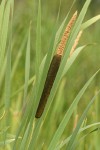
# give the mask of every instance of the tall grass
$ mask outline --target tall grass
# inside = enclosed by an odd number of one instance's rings
[[[55,79],[49,95],[47,101],[45,108],[41,117],[37,119],[35,116],[42,93],[44,88],[45,82],[52,59],[55,54],[65,28],[68,23],[71,12],[76,1],[74,1],[68,13],[65,17],[58,29],[61,5],[60,3],[57,19],[54,27],[52,32],[51,42],[46,39],[49,43],[49,47],[45,55],[43,55],[42,46],[42,31],[41,24],[42,20],[41,9],[41,0],[38,1],[38,5],[36,19],[37,17],[37,23],[36,28],[34,27],[31,19],[28,27],[25,31],[25,36],[21,35],[23,39],[20,43],[20,47],[17,46],[18,36],[14,37],[14,28],[13,24],[14,16],[14,0],[2,0],[0,7],[0,32],[1,30],[0,39],[0,149],[15,150],[15,149],[24,150],[45,149],[52,150],[65,149],[69,150],[78,149],[94,149],[99,150],[100,147],[99,142],[99,129],[100,125],[99,114],[99,95],[100,91],[99,88],[100,84],[97,89],[93,85],[89,86],[93,81],[97,80],[100,73],[100,68],[86,80],[84,85],[81,85],[79,89],[77,89],[78,85],[75,85],[76,91],[72,91],[72,94],[66,84],[74,78],[74,74],[70,74],[70,78],[68,78],[68,74],[69,68],[71,71],[71,66],[75,68],[75,60],[78,59],[78,55],[82,52],[82,50],[88,47],[93,48],[94,44],[92,43],[79,46],[73,52],[69,58],[70,53],[78,34],[82,29],[83,33],[85,29],[93,24],[100,19],[100,15],[91,18],[85,22],[83,21],[91,1],[92,0],[86,0],[80,12],[78,12],[78,16],[74,24],[67,42],[64,49],[64,53]],[[33,56],[32,47],[31,45],[33,44],[31,33],[32,33],[32,28],[36,29],[36,38],[34,42],[35,48],[35,56]],[[18,65],[21,69],[22,77],[23,78],[21,81],[21,75],[18,69]],[[89,92],[89,96],[85,97],[85,92]],[[79,82],[84,82],[80,80],[79,75],[77,78]],[[73,80],[73,83],[70,83],[70,87],[75,84]],[[24,64],[24,70],[20,65]],[[83,111],[79,111],[79,107],[81,107]],[[80,68],[76,71],[81,73]],[[75,120],[76,115],[78,115],[78,119]],[[91,93],[91,88],[93,89],[93,93]],[[30,60],[34,58],[34,62]],[[67,96],[66,91],[68,91],[68,95]],[[73,100],[71,102],[71,95]],[[89,109],[90,111],[89,116],[88,113]]]

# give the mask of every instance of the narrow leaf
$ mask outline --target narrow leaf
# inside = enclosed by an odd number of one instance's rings
[[[100,19],[100,15],[98,15],[94,17],[87,21],[81,25],[81,30],[84,30],[85,29]]]

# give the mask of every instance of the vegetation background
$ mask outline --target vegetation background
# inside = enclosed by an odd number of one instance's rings
[[[80,40],[79,46],[89,44],[79,55],[76,60],[62,80],[60,85],[57,91],[56,95],[48,113],[42,128],[42,131],[39,137],[36,145],[40,145],[34,148],[37,149],[41,149],[42,143],[46,141],[47,145],[43,144],[43,149],[47,149],[46,145],[47,146],[63,117],[66,111],[79,91],[90,77],[100,68],[100,20],[85,30],[84,31]],[[38,1],[34,0],[15,0],[14,11],[12,36],[13,38],[13,44],[12,59],[11,64],[14,69],[14,63],[16,59],[19,59],[19,63],[13,73],[12,80],[11,92],[14,93],[18,89],[24,84],[25,76],[24,78],[25,72],[25,66],[26,44],[26,38],[27,38],[26,34],[28,30],[30,22],[31,20],[31,53],[30,58],[31,62],[30,69],[30,78],[32,78],[35,72],[35,62],[36,56],[35,52],[36,44],[35,46],[36,40],[36,32]],[[46,1],[42,0],[41,3],[42,8],[41,13],[42,20],[41,23],[41,42],[42,46],[41,51],[41,60],[42,60],[48,49],[52,35],[58,12],[59,8],[59,0],[50,0]],[[64,132],[61,138],[61,141],[65,139],[71,134],[77,122],[77,117],[79,118],[86,107],[90,100],[100,88],[100,72],[93,81],[92,83],[86,91],[82,98],[83,100],[78,104],[77,108],[74,112],[67,126],[67,128]],[[10,118],[11,124],[10,133],[15,134],[18,127],[18,125],[21,120],[20,115],[24,106],[23,95],[23,90],[16,95],[12,97],[11,106],[10,112],[12,117]],[[91,124],[95,122],[100,122],[100,96],[98,96],[96,102],[92,106],[85,120],[87,124]],[[96,148],[97,140],[95,135],[100,133],[93,132],[93,134],[87,134],[89,135],[80,142],[77,149],[82,150],[89,150],[87,149],[96,150],[100,150]],[[84,22],[94,16],[100,14],[100,0],[92,0],[84,21]],[[58,24],[59,27],[65,17],[69,9],[72,4],[72,1],[66,0],[62,0],[60,14]],[[77,0],[77,1],[69,17],[69,19],[76,10],[80,11],[84,3],[84,0]],[[2,93],[5,87],[0,84],[0,90],[2,91],[0,94],[2,98]],[[28,92],[29,93],[27,97],[29,97],[32,85],[32,83],[29,87]],[[57,100],[60,96],[60,101],[57,102]],[[56,109],[51,110],[56,105]],[[6,148],[10,150],[10,145]],[[4,76],[1,81],[4,82]],[[61,149],[65,150],[66,146]],[[2,107],[2,101],[0,105]],[[0,128],[2,129],[3,124]]]

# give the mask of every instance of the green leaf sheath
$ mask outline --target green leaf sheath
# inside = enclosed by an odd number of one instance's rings
[[[35,117],[38,118],[40,118],[43,112],[48,98],[52,87],[56,76],[58,70],[60,65],[61,59],[61,55],[56,55],[58,54],[54,55],[53,59],[52,59],[51,63],[47,76],[44,87],[40,100],[37,110]]]

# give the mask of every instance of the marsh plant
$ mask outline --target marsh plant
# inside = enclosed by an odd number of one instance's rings
[[[57,150],[61,149],[74,150],[81,150],[85,149],[96,150],[100,150],[100,117],[99,119],[100,111],[100,99],[99,92],[100,84],[90,84],[95,81],[99,82],[100,74],[100,65],[94,74],[88,72],[86,73],[90,75],[85,78],[84,82],[80,79],[83,68],[76,67],[76,62],[79,57],[82,50],[88,48],[93,49],[97,45],[93,43],[88,43],[88,38],[87,37],[92,36],[92,32],[86,36],[87,42],[86,44],[79,46],[80,41],[86,29],[100,19],[100,15],[95,16],[85,21],[84,18],[91,2],[91,0],[86,0],[81,10],[73,12],[73,9],[76,2],[74,1],[62,22],[59,23],[60,17],[61,3],[60,1],[57,18],[51,32],[52,34],[49,41],[46,37],[44,37],[49,44],[49,48],[44,53],[42,40],[41,11],[41,0],[36,1],[37,13],[35,10],[35,20],[37,20],[36,26],[33,25],[33,20],[29,20],[27,29],[24,30],[24,37],[21,31],[17,33],[20,36],[16,36],[17,28],[15,29],[14,25],[16,21],[14,13],[15,7],[14,0],[2,0],[0,4],[0,150],[7,150]],[[33,42],[33,28],[36,34],[35,40]],[[83,62],[87,62],[86,57],[81,57]],[[67,72],[73,68],[75,68],[73,73]],[[78,72],[77,81],[76,80],[75,72]],[[77,83],[82,82],[79,88]],[[73,92],[72,89],[74,84],[75,88]],[[25,67],[20,67],[24,64]],[[100,61],[96,63],[100,64]],[[19,65],[20,69],[17,69]],[[23,21],[22,23],[24,28]]]

